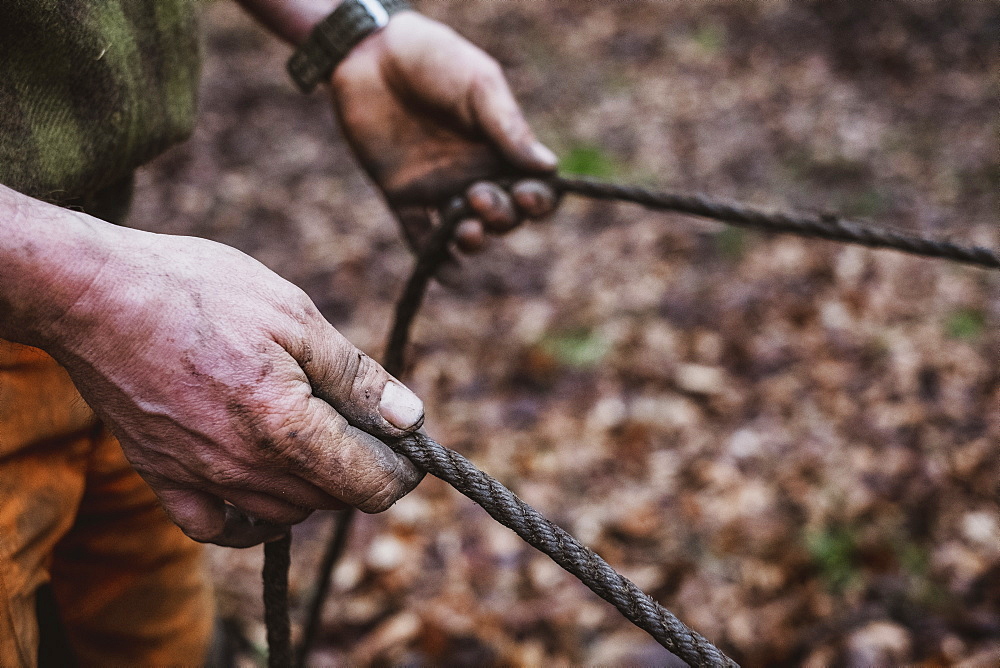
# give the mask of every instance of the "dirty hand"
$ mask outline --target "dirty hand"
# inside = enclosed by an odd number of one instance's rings
[[[421,475],[409,460],[396,454],[378,438],[398,437],[417,429],[424,419],[421,401],[326,322],[306,294],[242,252],[214,242],[120,228],[89,219],[100,234],[98,267],[83,281],[71,307],[45,327],[45,349],[67,367],[82,395],[117,436],[128,459],[158,495],[167,513],[192,539],[242,548],[279,536],[314,510],[356,506],[367,513],[383,511],[418,483]],[[81,248],[79,258],[96,255]]]
[[[458,248],[469,253],[483,248],[486,232],[501,233],[510,230],[525,218],[540,218],[553,211],[558,196],[541,181],[524,177],[525,173],[543,176],[556,170],[556,157],[536,140],[508,86],[500,67],[492,58],[447,27],[409,10],[395,15],[384,29],[362,41],[336,69],[331,80],[334,103],[344,132],[364,167],[383,191],[400,220],[410,246],[418,251],[431,226],[430,209],[466,188],[467,199],[479,217],[461,222],[456,237]],[[507,190],[488,180],[514,175],[521,177]]]

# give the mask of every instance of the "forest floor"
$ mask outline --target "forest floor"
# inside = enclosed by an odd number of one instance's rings
[[[465,266],[460,286],[433,287],[417,324],[407,383],[425,400],[429,434],[459,451],[587,544],[677,615],[744,665],[1000,665],[1000,274],[889,252],[742,231],[711,222],[570,198],[552,219],[517,230]],[[1000,249],[1000,5],[991,2],[811,3],[421,0],[421,11],[444,20],[499,59],[539,136],[562,157],[564,171],[704,193],[773,208],[836,212]],[[141,174],[133,220],[140,228],[210,237],[243,249],[307,291],[332,323],[359,347],[380,359],[393,306],[413,262],[388,211],[340,140],[326,99],[298,95],[283,70],[288,50],[225,2],[207,11],[201,121],[193,140],[158,160]],[[430,479],[383,515],[359,517],[327,602],[314,665],[663,665],[671,657],[596,596],[440,481]],[[240,664],[259,664],[264,646],[259,576],[261,550],[210,550],[221,615],[245,638]],[[295,529],[291,588],[296,635],[333,516],[320,512]]]

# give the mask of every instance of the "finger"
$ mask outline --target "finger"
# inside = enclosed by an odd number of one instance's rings
[[[249,515],[232,505],[226,503],[225,508],[226,525],[223,534],[220,538],[211,542],[225,547],[244,548],[279,539],[287,535],[291,529],[287,526],[275,525],[259,520]]]
[[[549,149],[536,140],[499,67],[495,66],[477,79],[471,90],[471,106],[475,117],[488,137],[499,149],[503,156],[516,166],[530,171],[551,172],[557,167],[557,158]]]
[[[486,237],[483,225],[479,220],[473,219],[468,219],[462,221],[455,230],[454,237],[456,245],[460,251],[470,254],[481,252],[484,248],[486,243]]]
[[[211,486],[208,490],[220,497],[243,508],[258,518],[281,524],[294,524],[298,521],[268,517],[265,512],[248,503],[241,503],[239,494],[255,495],[283,502],[288,510],[293,509],[297,512],[301,509],[316,510],[340,510],[346,506],[342,501],[330,495],[308,481],[286,471],[276,471],[276,466],[260,466],[255,469],[240,471],[238,475],[229,475],[224,482],[210,481]]]
[[[532,179],[528,179],[517,182],[511,189],[511,195],[519,211],[528,218],[536,220],[552,214],[559,202],[559,196],[553,188],[544,182]]]
[[[423,475],[408,459],[400,455],[369,433],[349,424],[345,418],[319,397],[311,397],[309,408],[309,428],[300,427],[297,439],[301,443],[284,451],[284,455],[296,473],[328,494],[366,512],[379,512],[386,509],[418,484]]]
[[[198,542],[209,542],[222,535],[225,525],[225,513],[222,499],[201,491],[190,489],[158,489],[157,493],[164,509],[172,521],[179,526],[186,535]]]
[[[224,491],[224,499],[248,515],[256,520],[279,526],[289,526],[303,522],[313,511],[309,509],[301,507],[267,494],[243,490],[228,489]]]
[[[287,349],[302,367],[310,383],[313,394],[327,402],[352,425],[372,434],[396,439],[422,426],[424,416],[423,403],[416,395],[388,373],[375,361],[355,347],[324,319],[316,319],[313,323],[304,340],[289,342]]]
[[[225,504],[220,498],[203,491],[191,489],[161,489],[155,490],[166,513],[181,529],[184,533],[197,542],[210,543],[230,547],[249,547],[279,537],[287,532],[287,527],[278,527],[253,521],[243,513],[232,507]]]
[[[304,508],[315,510],[342,510],[347,506],[340,500],[331,496],[315,485],[297,476],[290,476],[279,485],[274,484],[274,478],[269,475],[265,481],[265,486],[258,491],[280,498],[289,503]]]
[[[513,228],[520,221],[512,199],[508,193],[495,183],[485,181],[476,183],[467,190],[467,199],[472,209],[482,220],[489,232],[500,233],[505,232]]]

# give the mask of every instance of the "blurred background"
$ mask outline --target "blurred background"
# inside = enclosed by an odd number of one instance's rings
[[[407,383],[425,399],[429,434],[464,454],[594,549],[672,611],[745,665],[1000,664],[1000,275],[892,253],[746,232],[709,222],[570,198],[553,219],[518,230],[467,265],[457,287],[433,287],[416,328]],[[560,154],[564,171],[738,199],[767,207],[836,212],[1000,249],[1000,5],[994,2],[657,2],[418,0],[419,10],[445,21],[500,60],[540,137]],[[308,291],[329,319],[358,346],[380,359],[393,307],[412,262],[390,215],[341,142],[324,95],[298,95],[283,70],[289,51],[225,1],[208,6],[200,124],[194,139],[142,172],[132,222],[141,228],[209,237],[241,248]],[[670,656],[597,597],[441,481],[430,479],[384,515],[359,517],[326,604],[314,665],[658,665]],[[221,613],[232,632],[239,665],[260,665],[265,645],[259,575],[260,549],[211,551]],[[291,583],[294,633],[299,633],[332,515],[318,514],[296,529]]]

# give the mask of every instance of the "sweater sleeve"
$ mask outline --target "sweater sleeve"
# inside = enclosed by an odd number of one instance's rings
[[[194,125],[200,49],[197,31],[196,0],[8,0],[0,4],[0,183],[33,197],[58,204],[85,196],[125,179],[139,166],[189,135]]]

